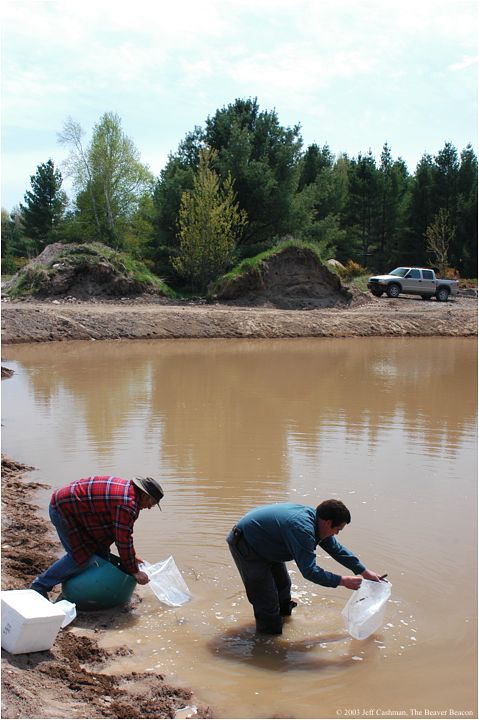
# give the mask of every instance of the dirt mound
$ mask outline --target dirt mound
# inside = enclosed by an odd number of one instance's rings
[[[54,243],[47,246],[43,252],[32,260],[4,285],[1,293],[10,298],[18,298],[31,296],[42,299],[63,296],[71,296],[81,299],[96,297],[114,297],[138,295],[147,293],[151,295],[165,295],[165,290],[162,282],[148,271],[144,265],[100,243],[72,244]]]
[[[305,247],[290,246],[266,258],[257,266],[234,278],[226,278],[219,281],[215,288],[215,297],[222,302],[229,304],[274,307],[284,309],[306,309],[340,307],[369,302],[369,297],[353,288],[341,285],[340,278],[323,265],[313,250]]]

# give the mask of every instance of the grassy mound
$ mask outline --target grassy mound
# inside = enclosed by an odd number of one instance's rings
[[[73,296],[79,299],[97,297],[102,298],[148,294],[170,297],[174,295],[173,291],[141,262],[135,260],[125,253],[118,252],[100,243],[70,244],[55,243],[47,246],[44,251],[19,271],[3,286],[3,294],[12,299],[32,297],[43,298],[65,296]]]

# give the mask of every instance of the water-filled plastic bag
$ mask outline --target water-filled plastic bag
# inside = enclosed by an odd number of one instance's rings
[[[342,611],[342,614],[346,621],[347,630],[352,637],[358,640],[364,640],[377,630],[383,623],[386,604],[391,594],[391,583],[383,581],[378,582],[374,581],[363,580],[359,589],[353,592]]]
[[[135,578],[121,569],[121,563],[119,558],[110,554],[109,560],[95,555],[91,559],[90,565],[82,572],[63,583],[62,588],[63,597],[70,602],[75,603],[78,610],[95,610],[106,609],[129,602],[136,584]]]
[[[139,567],[144,571],[150,579],[149,586],[160,601],[167,605],[174,607],[180,606],[191,600],[192,596],[185,581],[171,555],[165,560],[155,564],[151,564],[146,562]]]

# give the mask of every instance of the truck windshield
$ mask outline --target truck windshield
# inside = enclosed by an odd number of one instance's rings
[[[410,269],[411,268],[409,268],[400,267],[395,269],[389,273],[391,275],[400,277],[404,277]]]

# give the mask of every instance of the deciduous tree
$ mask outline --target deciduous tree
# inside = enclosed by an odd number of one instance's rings
[[[451,223],[448,211],[442,207],[435,217],[433,221],[428,227],[426,231],[426,244],[427,250],[430,255],[432,265],[443,278],[449,265],[449,259],[448,255],[450,246],[455,234],[455,229]]]
[[[1,209],[1,244],[2,272],[8,274],[16,272],[17,268],[12,258],[24,256],[31,257],[35,255],[35,251],[33,241],[26,238],[23,234],[22,212],[19,207],[14,207],[10,213],[3,206]]]
[[[77,194],[77,206],[87,239],[95,238],[116,248],[123,247],[131,219],[139,207],[142,197],[153,189],[153,178],[148,168],[140,162],[140,154],[131,139],[124,134],[119,116],[113,113],[105,113],[94,127],[91,141],[85,149],[82,142],[83,131],[78,123],[71,119],[66,121],[63,131],[59,136],[60,142],[70,147],[70,155],[66,164],[67,170],[72,177]]]
[[[244,210],[240,210],[233,187],[233,181],[229,175],[223,183],[211,166],[216,154],[206,147],[200,153],[198,170],[194,178],[192,191],[185,191],[182,196],[179,214],[178,229],[179,249],[172,263],[177,272],[189,282],[191,286],[201,291],[206,290],[209,283],[225,271],[232,262],[237,243],[246,224],[246,214]]]

